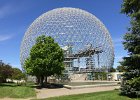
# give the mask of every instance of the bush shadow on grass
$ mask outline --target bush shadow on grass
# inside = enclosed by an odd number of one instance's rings
[[[140,98],[140,95],[128,95],[121,93],[121,91],[120,89],[118,95],[121,96],[127,97],[131,99],[135,99]]]
[[[8,83],[0,83],[0,87],[6,86],[9,87],[15,87],[19,86],[15,83],[11,82],[6,82]]]
[[[0,83],[0,87],[5,87],[3,86],[10,87],[21,87],[19,86],[23,87],[27,87],[34,88],[36,87],[36,85],[32,83],[33,84],[27,83],[22,83],[22,84],[11,82],[7,82],[5,83]]]
[[[119,93],[118,95],[121,96],[127,97],[131,99],[135,99],[140,98],[140,96],[134,95],[135,96],[131,95],[127,95]]]
[[[9,82],[7,83],[0,83],[0,87],[5,87],[3,86],[10,87],[21,87],[19,86],[23,87],[27,87],[40,89],[44,88],[48,89],[52,89],[63,88],[64,87],[63,84],[49,83],[42,85],[44,86],[40,86],[36,84],[31,83],[33,84],[28,83],[22,84],[18,84],[11,82],[13,83]]]
[[[32,88],[43,89],[41,88],[52,89],[63,88],[64,87],[63,84],[50,83],[46,83],[48,84],[44,84],[43,86],[39,86],[39,85]]]

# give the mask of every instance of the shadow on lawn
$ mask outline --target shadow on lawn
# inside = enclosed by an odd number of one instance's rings
[[[36,85],[32,83],[33,84],[27,83],[17,83],[11,82],[8,82],[4,83],[0,83],[0,87],[5,87],[3,86],[8,87],[25,87],[36,88]]]
[[[18,85],[14,83],[0,83],[0,87],[6,86],[9,87],[17,87]]]
[[[48,89],[46,88],[50,89],[63,88],[64,87],[63,84],[59,84],[51,83],[46,83],[48,84],[44,84],[44,86],[36,86],[32,88],[35,88],[40,89],[44,88]]]
[[[9,83],[0,83],[0,87],[27,87],[40,89],[47,88],[45,89],[50,89],[63,88],[63,84],[49,83],[45,84],[42,86],[40,86],[34,83],[27,83],[23,84]]]

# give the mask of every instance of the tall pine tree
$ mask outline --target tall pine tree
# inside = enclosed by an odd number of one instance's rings
[[[122,95],[126,95],[130,97],[135,97],[140,95],[140,0],[123,0],[122,9],[122,13],[123,13],[130,17],[131,19],[130,24],[131,22],[131,27],[129,28],[127,33],[125,34],[124,39],[123,45],[124,45],[125,50],[129,51],[128,52],[128,57],[124,57],[122,63],[121,61],[121,65],[125,67],[125,71],[126,71],[123,76],[123,84],[121,86],[121,93]]]

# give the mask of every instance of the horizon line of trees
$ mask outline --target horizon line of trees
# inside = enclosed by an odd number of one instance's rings
[[[1,59],[0,62],[0,83],[5,83],[6,82],[6,78],[7,80],[8,78],[12,80],[18,80],[25,79],[25,75],[19,68],[15,68],[13,67],[9,64],[4,63]]]

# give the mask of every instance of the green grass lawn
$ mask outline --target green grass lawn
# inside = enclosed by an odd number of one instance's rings
[[[140,100],[140,98],[136,99],[137,98],[129,98],[124,96],[120,96],[119,93],[119,91],[118,90],[114,90],[112,91],[98,92],[92,93],[88,93],[76,95],[72,95],[66,96],[55,97],[44,99],[37,99],[40,100]],[[3,97],[12,98],[35,98],[36,96],[36,94],[34,88],[33,88],[31,83],[29,86],[29,84],[26,86],[17,86],[16,84],[10,83],[6,83],[4,84],[0,84],[0,98],[5,98]]]
[[[118,90],[114,90],[112,91],[98,92],[94,93],[90,93],[75,95],[63,96],[50,98],[44,99],[38,99],[41,100],[140,100],[140,97],[139,99],[133,98],[134,99],[123,96],[120,96]]]
[[[34,88],[33,89],[31,85],[23,86],[17,86],[16,84],[12,83],[2,83],[4,84],[0,84],[0,98],[6,98],[4,97],[11,98],[26,98],[35,97],[36,95]]]

